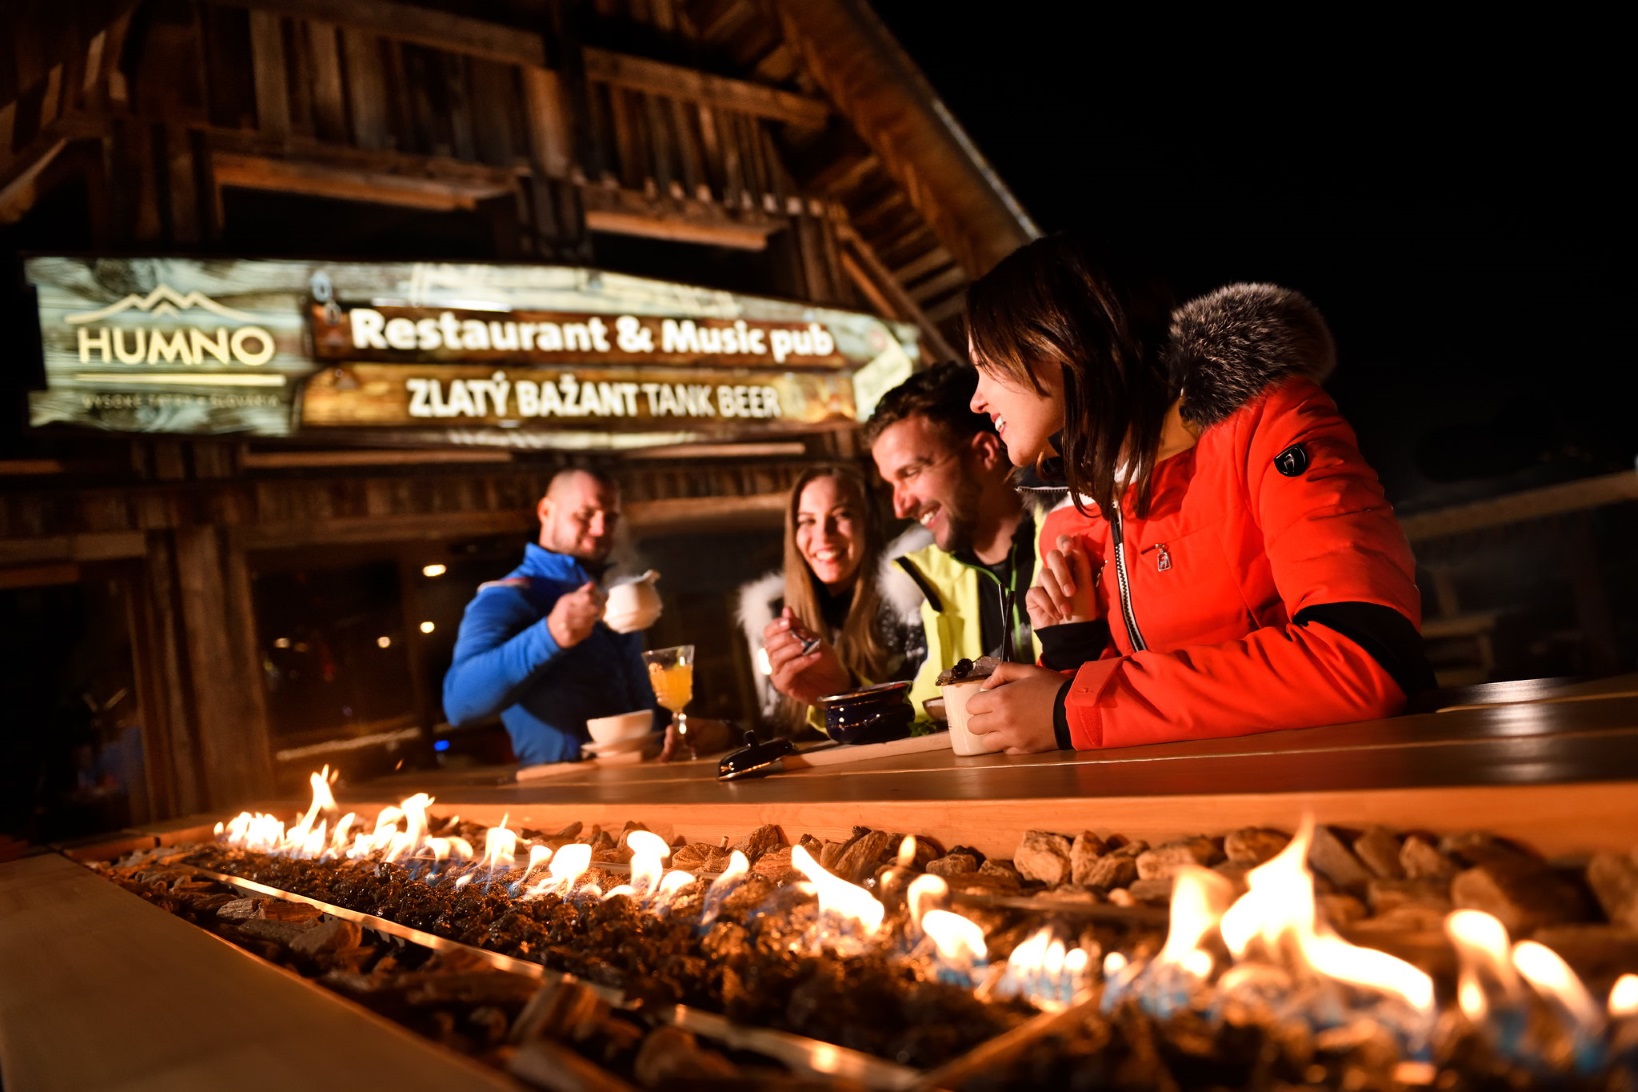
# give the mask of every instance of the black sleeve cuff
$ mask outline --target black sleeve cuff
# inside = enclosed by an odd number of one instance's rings
[[[1068,750],[1074,749],[1067,717],[1066,702],[1073,681],[1073,676],[1067,679],[1056,695],[1054,702],[1053,715],[1054,732],[1058,748]]]
[[[1299,612],[1293,620],[1297,625],[1322,624],[1356,643],[1389,674],[1411,702],[1435,688],[1435,678],[1422,639],[1416,627],[1408,618],[1389,607],[1361,602],[1341,602],[1311,606]]]
[[[1066,623],[1034,630],[1042,646],[1041,665],[1059,671],[1076,668],[1086,662],[1099,658],[1109,641],[1109,627],[1107,621],[1100,619],[1086,622]]]

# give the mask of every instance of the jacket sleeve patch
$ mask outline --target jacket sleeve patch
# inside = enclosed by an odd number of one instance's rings
[[[1311,463],[1306,444],[1299,442],[1284,449],[1274,457],[1274,466],[1280,474],[1287,477],[1297,477],[1303,474]]]
[[[479,585],[478,591],[482,592],[490,589],[507,587],[520,589],[528,589],[531,580],[527,577],[509,577],[501,579],[485,582]]]

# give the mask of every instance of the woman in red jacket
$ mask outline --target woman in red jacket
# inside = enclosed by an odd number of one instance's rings
[[[992,733],[1007,752],[1119,746],[1238,735],[1390,716],[1433,680],[1419,637],[1419,600],[1410,548],[1351,430],[1318,383],[1334,365],[1334,343],[1320,314],[1299,294],[1269,285],[1235,284],[1173,309],[1169,294],[1150,279],[1105,266],[1090,244],[1055,235],[1021,247],[969,288],[967,308],[971,356],[981,375],[971,408],[994,418],[1014,466],[1070,494],[1043,527],[1041,585],[1030,594],[1044,666],[1004,665],[969,703],[973,731]]]

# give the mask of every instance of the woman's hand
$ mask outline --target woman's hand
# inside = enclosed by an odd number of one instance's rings
[[[1047,551],[1038,574],[1038,582],[1027,591],[1025,605],[1035,629],[1066,623],[1097,620],[1098,614],[1091,558],[1081,543],[1069,535],[1059,535],[1054,549]]]
[[[984,742],[992,750],[1016,755],[1057,749],[1053,718],[1056,695],[1065,682],[1065,676],[1045,668],[1020,663],[1001,663],[967,703],[970,732],[986,737]]]
[[[763,644],[769,660],[772,685],[781,693],[806,705],[815,705],[819,698],[853,689],[852,679],[832,646],[822,638],[809,633],[789,606],[763,630]]]

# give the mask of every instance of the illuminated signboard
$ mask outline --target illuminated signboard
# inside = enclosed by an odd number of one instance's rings
[[[38,304],[48,389],[29,395],[32,425],[68,424],[131,432],[437,442],[525,447],[612,448],[842,427],[866,418],[878,397],[908,375],[917,353],[915,328],[858,313],[571,267],[467,264],[34,257],[24,264]]]

